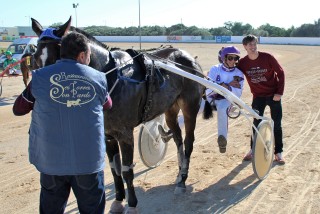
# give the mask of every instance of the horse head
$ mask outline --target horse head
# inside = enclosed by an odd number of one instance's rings
[[[62,36],[66,34],[69,31],[71,22],[71,16],[68,21],[64,24],[56,28],[48,28],[44,29],[40,23],[36,20],[32,18],[31,17],[32,23],[32,28],[39,38],[38,43],[37,50],[34,55],[34,67],[43,67],[52,64],[56,62],[56,60],[60,59],[60,48],[61,40]]]
[[[60,59],[60,50],[61,40],[63,36],[72,31],[85,35],[89,41],[89,44],[91,48],[91,60],[89,66],[105,73],[109,67],[105,65],[108,64],[110,58],[109,55],[110,53],[107,46],[97,40],[92,36],[85,32],[75,27],[71,26],[71,16],[68,21],[64,24],[57,27],[44,29],[38,21],[32,18],[32,27],[33,31],[37,34],[39,38],[38,43],[37,50],[33,57],[33,67],[38,68],[53,64]]]

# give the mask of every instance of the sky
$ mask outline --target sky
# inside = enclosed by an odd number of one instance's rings
[[[140,16],[140,26],[153,26],[155,25],[169,27],[176,24],[183,24],[188,27],[192,26],[196,26],[200,28],[211,28],[222,27],[226,21],[239,22],[243,24],[249,24],[256,28],[267,23],[273,26],[279,27],[287,29],[292,26],[299,27],[303,24],[312,24],[320,18],[319,9],[320,2],[312,0],[298,0],[294,1],[276,0],[261,1],[245,0],[136,0],[57,0],[53,1],[43,0],[14,0],[8,5],[1,7],[0,18],[0,27],[31,26],[30,17],[34,18],[44,27],[49,26],[55,23],[65,23],[72,16],[72,25],[76,27],[85,27],[94,25],[99,26],[122,27],[139,26],[139,14]],[[0,5],[9,3],[4,0],[0,0]],[[72,4],[79,4],[75,9]]]

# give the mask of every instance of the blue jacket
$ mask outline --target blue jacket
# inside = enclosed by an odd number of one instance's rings
[[[33,107],[30,129],[29,144],[29,158],[31,163],[35,165],[40,172],[51,175],[77,175],[94,173],[103,170],[105,166],[105,152],[103,106],[108,96],[106,78],[104,74],[88,66],[78,63],[73,60],[63,59],[54,64],[34,71],[32,75],[31,88],[31,92],[35,100]]]

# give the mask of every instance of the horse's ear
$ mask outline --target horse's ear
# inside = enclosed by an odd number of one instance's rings
[[[32,18],[31,19],[32,23],[32,27],[33,31],[37,34],[38,38],[42,33],[43,31],[43,28],[40,23],[36,20]]]
[[[56,36],[61,37],[65,35],[69,30],[71,25],[71,15],[69,19],[63,26],[62,24],[56,32]]]

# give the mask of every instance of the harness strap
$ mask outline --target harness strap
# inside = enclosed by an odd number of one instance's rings
[[[119,79],[117,79],[115,83],[113,85],[109,92],[110,96],[111,94],[119,81]]]
[[[148,86],[147,89],[147,98],[146,103],[144,107],[144,112],[142,118],[143,123],[149,117],[149,113],[152,107],[153,103],[153,99],[154,83],[154,78],[155,70],[154,72],[155,66],[154,67],[154,62],[152,59],[152,64],[150,68],[151,69],[147,69],[147,78],[146,76]]]

